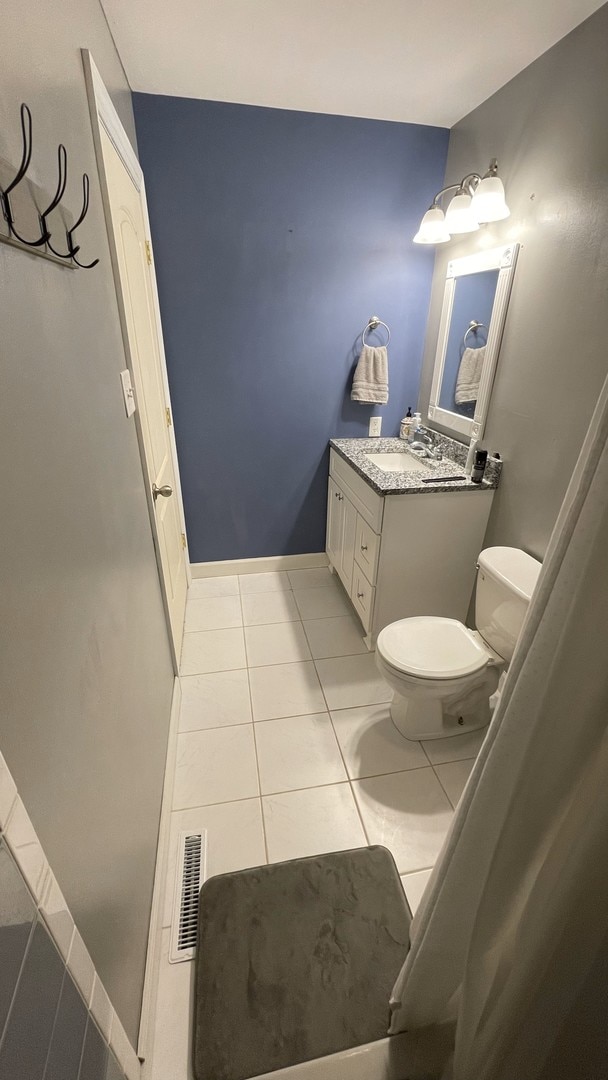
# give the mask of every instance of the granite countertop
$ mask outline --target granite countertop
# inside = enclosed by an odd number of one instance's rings
[[[456,492],[460,490],[476,491],[494,489],[498,486],[502,464],[499,460],[488,458],[484,479],[481,484],[475,484],[468,478],[442,483],[441,478],[447,476],[463,476],[468,446],[435,432],[436,443],[444,455],[441,461],[425,458],[421,452],[412,450],[404,440],[397,438],[359,438],[330,440],[330,445],[379,495],[412,494],[435,492]],[[428,468],[428,474],[412,471],[389,472],[379,468],[367,459],[366,454],[399,453],[423,462]],[[432,483],[421,483],[422,476],[437,475],[437,481]]]

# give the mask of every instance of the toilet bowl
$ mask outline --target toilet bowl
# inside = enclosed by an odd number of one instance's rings
[[[393,721],[402,735],[413,740],[440,738],[484,727],[489,721],[491,713],[490,699],[497,690],[499,679],[510,662],[540,570],[541,563],[517,548],[496,547],[484,550],[479,557],[475,611],[477,630],[471,630],[457,620],[434,616],[417,616],[399,620],[385,627],[379,634],[376,649],[376,665],[394,692],[390,708]]]

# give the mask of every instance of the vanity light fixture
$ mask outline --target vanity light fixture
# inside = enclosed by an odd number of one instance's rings
[[[497,174],[497,159],[492,159],[488,170],[477,184],[472,199],[472,209],[479,223],[487,223],[505,219],[511,214],[506,201],[503,183]]]
[[[440,206],[433,204],[426,212],[422,219],[418,232],[414,238],[414,242],[427,244],[442,243],[450,240],[450,234],[446,226],[444,213]]]
[[[453,236],[475,231],[483,224],[504,219],[509,216],[510,211],[506,203],[503,184],[497,173],[497,160],[492,158],[487,172],[482,176],[477,173],[467,174],[459,184],[448,185],[436,194],[432,204],[423,217],[418,231],[414,237],[414,242],[424,244],[433,244],[446,242]],[[451,192],[455,193],[448,204],[445,214],[440,204],[441,198]]]

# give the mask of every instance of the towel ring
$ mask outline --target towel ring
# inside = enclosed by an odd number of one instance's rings
[[[362,344],[366,345],[365,336],[368,330],[376,330],[378,326],[384,327],[387,333],[387,338],[386,345],[389,344],[391,336],[390,330],[387,324],[381,320],[380,320],[378,316],[371,316],[368,322],[362,333]]]
[[[467,336],[471,333],[476,333],[477,330],[482,327],[487,330],[487,326],[481,322],[474,320],[473,319],[470,323],[468,328],[465,332],[463,339],[463,345],[466,347]]]

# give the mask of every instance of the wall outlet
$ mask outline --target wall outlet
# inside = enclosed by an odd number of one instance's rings
[[[369,429],[368,431],[369,437],[378,437],[381,435],[382,417],[380,416],[374,416],[369,418]]]

